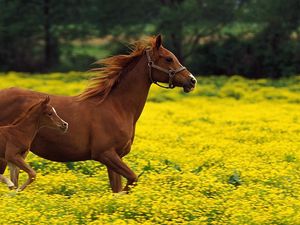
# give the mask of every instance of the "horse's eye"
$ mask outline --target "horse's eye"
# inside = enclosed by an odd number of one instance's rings
[[[166,61],[170,63],[171,62],[173,62],[173,58],[172,57],[168,57],[167,56]]]
[[[52,116],[52,112],[51,112],[47,114],[50,116]]]

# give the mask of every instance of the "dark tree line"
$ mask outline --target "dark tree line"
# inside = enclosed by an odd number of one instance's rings
[[[46,71],[59,63],[60,51],[60,45],[61,45],[77,38],[82,38],[90,34],[90,20],[86,6],[89,1],[79,0],[65,0],[61,1],[47,0],[0,0],[0,61],[2,70],[38,71]]]
[[[300,1],[296,0],[146,0],[137,1],[133,0],[64,0],[60,1],[48,0],[0,0],[0,67],[2,71],[10,70],[38,72],[45,72],[63,68],[64,62],[69,56],[64,54],[65,48],[72,52],[73,41],[110,37],[107,50],[112,54],[124,51],[124,45],[118,44],[136,39],[144,35],[162,33],[165,38],[165,44],[177,55],[179,59],[192,69],[195,74],[241,74],[251,77],[259,77],[263,76],[276,77],[300,73],[300,46],[299,42],[300,8]],[[81,55],[71,66],[78,70],[78,61],[83,61],[86,66],[79,69],[87,70],[94,57]]]

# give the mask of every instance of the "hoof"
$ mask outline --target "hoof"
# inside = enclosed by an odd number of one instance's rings
[[[10,186],[8,187],[9,189],[10,190],[16,190],[17,188],[17,187],[13,185],[14,186]]]
[[[113,193],[114,196],[120,196],[128,194],[128,192],[124,191],[119,191],[121,192]]]
[[[22,192],[24,190],[20,188],[18,188],[17,187],[16,192]]]

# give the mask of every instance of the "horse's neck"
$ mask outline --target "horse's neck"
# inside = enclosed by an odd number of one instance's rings
[[[40,127],[39,126],[39,115],[30,115],[25,117],[20,121],[20,122],[15,125],[15,128],[21,133],[23,137],[29,140],[33,140],[37,133]]]
[[[142,55],[137,62],[132,65],[134,66],[131,70],[130,67],[127,73],[121,74],[121,80],[113,90],[109,96],[116,105],[117,108],[123,112],[121,113],[132,118],[134,123],[136,122],[141,114],[147,99],[148,94],[151,83],[148,76],[148,70],[146,56]]]

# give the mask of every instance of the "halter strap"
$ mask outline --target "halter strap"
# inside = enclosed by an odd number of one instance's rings
[[[155,64],[154,63],[151,58],[150,55],[150,49],[146,49],[146,54],[148,62],[149,74],[150,81],[155,84],[159,86],[160,87],[168,89],[172,89],[175,87],[173,83],[173,80],[176,74],[186,69],[186,68],[182,66],[175,70],[171,69],[168,69],[170,70],[161,67]],[[158,83],[158,81],[154,81],[152,77],[152,68],[156,69],[165,73],[168,74],[169,78],[169,84],[168,86],[164,86]]]

